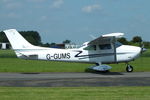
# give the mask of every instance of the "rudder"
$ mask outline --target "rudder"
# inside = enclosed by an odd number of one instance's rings
[[[4,30],[4,32],[6,35],[13,49],[23,49],[28,48],[34,46],[28,42],[29,41],[25,40],[23,36],[21,36],[19,32],[15,29],[11,29],[7,30]]]

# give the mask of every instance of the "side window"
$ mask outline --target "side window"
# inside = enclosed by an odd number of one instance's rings
[[[83,49],[86,50],[96,50],[96,45],[90,45],[85,48]]]
[[[103,45],[99,45],[100,50],[103,50],[112,49],[111,44],[101,44]]]

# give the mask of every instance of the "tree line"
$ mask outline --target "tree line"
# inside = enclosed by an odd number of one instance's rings
[[[32,44],[35,45],[47,47],[55,47],[56,45],[56,43],[42,43],[41,38],[38,32],[36,31],[19,31],[20,34],[27,40]],[[141,37],[140,36],[136,36],[131,39],[133,40],[128,41],[127,39],[123,37],[117,40],[123,44],[128,45],[142,46],[143,44],[145,47],[146,48],[150,48],[150,42],[148,41],[143,41]],[[4,33],[5,32],[0,32],[0,42],[8,42],[8,40]],[[65,40],[61,43],[63,44],[67,43],[71,43],[71,40]]]
[[[41,45],[42,44],[41,39],[41,38],[38,32],[34,31],[20,31],[19,33],[27,40],[32,44],[35,45]],[[9,42],[5,34],[3,33],[5,32],[0,32],[0,42]]]
[[[36,31],[19,31],[20,34],[29,42],[34,45],[46,47],[55,47],[56,45],[56,43],[42,43],[41,38],[38,32]],[[8,43],[9,42],[4,32],[2,32],[4,31],[0,32],[0,42],[3,43]],[[70,40],[66,40],[61,43],[63,44],[68,43],[72,43],[71,42]]]
[[[139,36],[135,36],[131,39],[133,40],[128,41],[127,39],[123,37],[118,39],[119,42],[125,45],[132,45],[142,47],[144,45],[145,48],[150,48],[150,42],[148,41],[143,41],[143,39]]]

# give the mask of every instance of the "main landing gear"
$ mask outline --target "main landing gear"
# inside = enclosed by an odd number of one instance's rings
[[[131,65],[127,64],[126,71],[129,72],[133,72],[133,67]]]
[[[94,70],[96,71],[107,72],[113,67],[106,65],[102,65],[98,63],[97,62],[96,66],[92,66],[88,68]],[[127,63],[125,64],[127,64],[126,71],[129,72],[133,72],[133,67]]]
[[[88,68],[96,71],[104,72],[108,72],[112,67],[107,65],[102,65],[101,63],[97,63],[96,66],[92,66]]]

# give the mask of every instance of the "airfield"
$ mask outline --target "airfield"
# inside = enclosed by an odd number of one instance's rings
[[[0,99],[5,100],[32,100],[30,99],[37,100],[51,100],[49,99],[56,100],[92,100],[90,99],[99,100],[101,97],[104,100],[120,100],[124,97],[124,100],[149,100],[150,96],[150,66],[150,49],[146,52],[138,59],[131,63],[134,67],[134,72],[130,73],[125,72],[125,64],[112,64],[113,68],[111,69],[109,73],[94,72],[90,72],[85,69],[92,65],[88,64],[73,63],[55,62],[44,61],[28,60],[24,60],[16,58],[15,53],[11,50],[0,50]]]
[[[100,73],[0,73],[0,86],[19,87],[86,87],[111,86],[150,86],[150,72],[143,72],[125,73],[120,73],[114,72],[106,73],[102,73],[98,72]]]
[[[150,50],[149,50],[142,55],[139,59],[138,59],[131,63],[134,67],[134,72],[130,73],[125,72],[125,64],[114,64],[112,70],[109,70],[111,71],[107,73],[99,72],[95,72],[87,71],[88,66],[91,64],[68,63],[60,62],[38,61],[34,60],[24,60],[16,58],[15,53],[11,50],[1,50],[0,53],[0,67],[0,86],[22,87],[74,87],[82,87],[86,86],[90,87],[99,86],[150,86],[150,75],[149,60]]]

